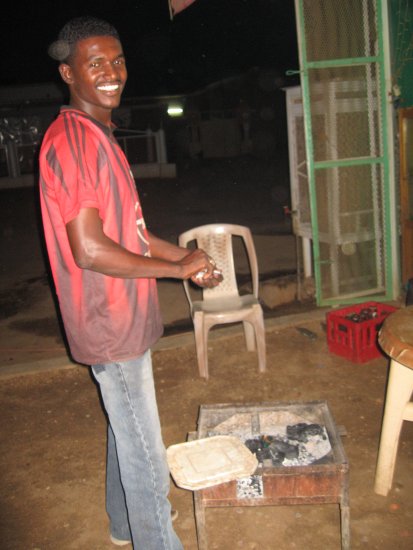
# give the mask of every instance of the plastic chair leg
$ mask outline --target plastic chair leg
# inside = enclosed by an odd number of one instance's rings
[[[398,446],[403,420],[408,418],[406,412],[409,410],[408,406],[413,390],[413,370],[391,359],[390,369],[384,413],[376,473],[374,490],[378,495],[386,496],[391,489],[397,455]]]
[[[255,325],[255,329],[257,345],[258,360],[259,368],[259,372],[265,372],[266,368],[266,348],[265,327],[263,313],[261,309],[257,311],[257,316]]]
[[[207,346],[207,341],[208,329],[205,329],[205,325],[204,318],[203,314],[198,314],[196,313],[193,320],[194,324],[195,340],[199,373],[200,376],[208,379],[208,369]]]
[[[254,351],[256,348],[256,341],[255,328],[250,322],[244,321],[243,320],[244,331],[246,343],[247,350],[250,351]]]

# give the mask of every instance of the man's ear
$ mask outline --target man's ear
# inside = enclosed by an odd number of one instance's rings
[[[65,83],[69,85],[73,83],[73,77],[71,67],[67,64],[62,62],[59,66],[59,70],[61,77]]]

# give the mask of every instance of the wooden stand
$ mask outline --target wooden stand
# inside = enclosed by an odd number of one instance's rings
[[[399,442],[404,421],[413,421],[413,404],[411,400],[413,388],[413,305],[401,309],[389,316],[384,323],[379,335],[379,343],[383,350],[390,358],[390,366],[385,405],[375,479],[375,493],[386,497],[392,486]]]
[[[348,481],[349,467],[339,435],[326,403],[321,401],[306,403],[273,403],[241,405],[232,404],[208,405],[201,405],[198,423],[198,432],[189,434],[189,439],[206,438],[214,427],[237,413],[250,413],[252,424],[256,423],[260,413],[265,412],[288,411],[306,419],[311,423],[315,422],[324,426],[327,432],[332,450],[321,463],[302,466],[274,467],[259,467],[255,474],[262,479],[262,492],[260,496],[252,498],[241,498],[237,493],[237,480],[194,491],[194,507],[199,550],[208,549],[205,510],[208,507],[283,505],[335,503],[339,504],[341,516],[341,542],[342,550],[350,550],[350,513],[348,495]]]

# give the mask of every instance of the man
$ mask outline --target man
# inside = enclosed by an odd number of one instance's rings
[[[99,386],[108,418],[108,436],[106,498],[111,540],[118,545],[132,544],[139,550],[183,549],[172,526],[170,505],[168,501],[169,475],[159,422],[153,379],[150,348],[162,334],[162,327],[156,291],[156,277],[191,278],[202,286],[214,286],[220,282],[210,258],[201,250],[189,251],[157,238],[146,229],[133,177],[126,159],[112,134],[111,112],[118,106],[127,78],[125,59],[117,31],[106,22],[88,17],[70,20],[60,32],[58,41],[49,48],[50,55],[59,61],[59,72],[70,91],[70,105],[63,108],[44,136],[40,156],[40,190],[43,222],[50,263],[71,353],[76,361],[89,365]],[[201,279],[195,277],[200,272],[205,273]]]

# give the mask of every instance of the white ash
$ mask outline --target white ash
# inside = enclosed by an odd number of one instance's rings
[[[262,498],[264,493],[263,486],[263,481],[262,476],[258,475],[253,475],[248,477],[238,479],[237,482],[236,494],[237,498]]]

